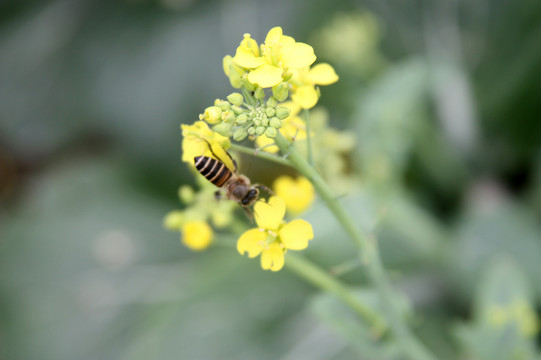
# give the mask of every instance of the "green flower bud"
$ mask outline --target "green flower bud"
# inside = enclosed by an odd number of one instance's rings
[[[265,112],[268,118],[269,117],[273,117],[275,115],[276,111],[274,108],[266,108]]]
[[[220,100],[221,99],[216,99],[214,105],[218,107],[224,111],[230,109],[231,105],[228,101]]]
[[[282,106],[280,106],[276,108],[276,116],[281,120],[282,120],[286,118],[290,115],[290,110],[289,108]]]
[[[244,100],[244,98],[242,94],[238,93],[235,92],[226,97],[230,103],[235,105],[240,106],[243,104]]]
[[[277,132],[276,128],[272,127],[268,127],[265,132],[265,135],[270,138],[272,138],[276,137],[277,133]]]
[[[250,127],[247,129],[247,133],[250,135],[254,135],[255,133],[256,132],[254,127],[252,127],[254,126]]]
[[[214,126],[213,129],[216,132],[223,136],[227,137],[231,136],[231,132],[233,124],[223,122],[219,124]]]
[[[269,119],[266,117],[264,117],[261,122],[261,125],[267,127],[269,124]]]
[[[255,133],[259,136],[263,135],[265,133],[266,129],[264,126],[257,126],[255,130]]]
[[[282,122],[276,117],[274,117],[270,119],[269,124],[271,126],[278,129],[279,128],[281,128]]]
[[[284,82],[288,82],[291,78],[293,75],[294,74],[290,71],[287,71],[283,76],[283,80]]]
[[[232,124],[233,123],[234,123],[236,117],[233,111],[231,110],[227,110],[222,113],[222,118],[224,122]]]
[[[261,119],[256,118],[254,121],[254,125],[259,126],[263,125],[262,124],[262,123]]]
[[[265,93],[263,88],[259,87],[255,90],[255,94],[254,95],[256,99],[260,100],[264,98],[265,97]]]
[[[246,90],[251,91],[249,92],[255,91],[257,86],[254,84],[250,83],[247,79],[246,75],[244,75],[243,78],[243,86]]]
[[[240,67],[233,63],[230,63],[229,68],[229,77],[232,87],[237,88],[241,88],[243,84],[243,78],[245,71]]]
[[[206,121],[210,124],[217,124],[222,121],[221,117],[222,111],[219,107],[216,106],[206,107],[204,114],[200,114],[200,119]]]
[[[280,102],[284,101],[287,99],[288,95],[288,87],[289,89],[288,83],[284,82],[282,82],[272,88],[273,96]]]
[[[244,112],[243,108],[237,105],[232,105],[231,108],[235,114],[239,115],[240,114]]]
[[[233,139],[236,141],[240,141],[244,140],[247,136],[248,134],[246,130],[244,128],[240,127],[233,132]]]
[[[278,103],[276,99],[274,97],[270,97],[267,101],[267,107],[271,108],[275,108]]]
[[[242,125],[246,124],[248,120],[248,116],[244,113],[239,115],[236,117],[236,124],[238,125]]]
[[[184,213],[181,211],[176,210],[178,211],[172,211],[168,213],[163,222],[165,228],[169,230],[175,230],[177,231],[181,229],[184,223],[185,219]]]
[[[190,204],[194,199],[195,197],[195,193],[192,187],[191,187],[187,185],[182,185],[178,190],[178,196],[181,201],[186,204]]]

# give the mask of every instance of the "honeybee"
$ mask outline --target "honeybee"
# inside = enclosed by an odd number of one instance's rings
[[[215,158],[207,156],[198,156],[194,157],[194,165],[198,172],[217,187],[221,189],[225,192],[225,197],[236,202],[243,207],[250,217],[253,215],[249,209],[258,199],[260,194],[260,190],[273,194],[269,188],[259,184],[251,184],[250,180],[247,176],[238,173],[237,163],[225,149],[223,149],[233,164],[235,169],[230,169],[225,162],[220,159],[213,150],[211,145],[204,139],[206,141],[212,154]],[[219,189],[216,193],[217,198],[221,198],[221,193]]]

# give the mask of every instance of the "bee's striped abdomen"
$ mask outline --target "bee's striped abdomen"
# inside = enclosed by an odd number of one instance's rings
[[[207,156],[199,156],[194,158],[195,167],[199,172],[202,175],[216,186],[221,187],[232,175],[231,170],[222,162]]]

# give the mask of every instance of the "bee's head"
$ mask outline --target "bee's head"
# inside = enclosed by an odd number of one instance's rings
[[[259,196],[259,189],[255,188],[256,187],[251,187],[246,194],[241,200],[240,204],[244,207],[248,207],[255,203]]]

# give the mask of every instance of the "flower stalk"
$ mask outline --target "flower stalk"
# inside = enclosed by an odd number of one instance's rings
[[[386,331],[386,325],[382,317],[371,309],[364,305],[360,300],[355,297],[347,286],[308,260],[292,253],[288,253],[287,258],[286,267],[291,270],[311,284],[323,290],[336,296],[349,307],[372,327],[372,332],[375,337],[380,337]]]
[[[376,239],[365,234],[357,225],[343,206],[339,202],[330,188],[319,174],[304,158],[293,145],[289,142],[279,133],[274,140],[283,154],[288,154],[287,158],[300,173],[312,182],[316,191],[346,231],[358,249],[360,257],[387,310],[389,323],[393,333],[405,353],[413,360],[431,360],[436,359],[413,334],[406,324],[394,299],[396,296],[389,280],[382,265],[378,247]]]

